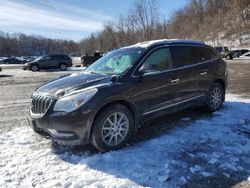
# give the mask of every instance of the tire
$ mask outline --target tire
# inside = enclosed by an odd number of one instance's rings
[[[67,65],[64,63],[63,63],[59,65],[60,70],[62,71],[66,71],[67,69]]]
[[[96,118],[93,125],[91,137],[91,144],[96,148],[101,151],[106,151],[115,150],[121,148],[128,140],[131,136],[133,132],[134,124],[134,119],[132,114],[130,110],[126,107],[122,105],[118,104],[117,105],[113,105],[108,107],[101,111],[101,112]]]
[[[225,96],[225,92],[221,84],[216,82],[212,84],[212,86],[207,97],[206,104],[206,108],[209,112],[213,113],[212,112],[218,111],[221,107],[224,101]]]
[[[32,65],[31,67],[31,71],[35,72],[38,71],[39,71],[39,69],[38,65]]]
[[[227,56],[226,57],[227,60],[232,60],[232,58],[233,60],[232,55],[229,55]]]

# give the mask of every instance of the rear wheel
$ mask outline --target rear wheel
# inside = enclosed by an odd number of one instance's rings
[[[225,93],[225,92],[221,84],[219,83],[214,83],[211,88],[208,95],[206,103],[206,106],[209,112],[213,112],[219,110],[221,107],[224,101]]]
[[[62,71],[66,71],[67,69],[67,65],[63,63],[64,64],[60,64],[60,70]]]
[[[132,114],[129,109],[122,105],[113,105],[103,110],[97,117],[94,123],[91,138],[91,142],[94,147],[102,151],[106,151],[118,149],[122,147],[127,141],[127,140],[131,137],[134,124],[134,120]]]

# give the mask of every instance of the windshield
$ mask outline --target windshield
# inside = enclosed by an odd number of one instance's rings
[[[46,56],[41,56],[37,58],[36,57],[35,61],[38,61],[44,58]]]
[[[145,49],[143,48],[122,48],[124,49],[120,49],[112,51],[108,53],[86,69],[87,72],[90,72],[104,74],[118,75],[123,73],[129,69],[135,62],[140,56]]]

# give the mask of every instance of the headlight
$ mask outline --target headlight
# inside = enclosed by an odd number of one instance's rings
[[[84,104],[88,101],[95,95],[98,90],[97,88],[91,88],[93,89],[85,90],[80,90],[70,94],[63,97],[57,101],[54,107],[54,111],[59,111],[70,112],[77,109],[78,108]]]

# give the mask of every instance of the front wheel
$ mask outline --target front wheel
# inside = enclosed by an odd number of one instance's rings
[[[206,106],[209,112],[213,112],[219,110],[221,107],[224,101],[225,93],[225,92],[221,84],[217,83],[214,83],[211,88],[207,97]]]
[[[32,65],[31,68],[32,71],[34,72],[39,71],[39,67],[36,65]]]
[[[97,117],[94,123],[91,138],[91,142],[94,147],[102,151],[106,151],[118,149],[122,147],[132,135],[134,125],[134,121],[133,116],[130,110],[126,107],[122,105],[113,105],[103,110],[102,111]]]

